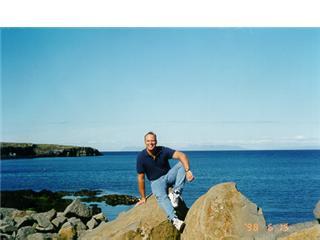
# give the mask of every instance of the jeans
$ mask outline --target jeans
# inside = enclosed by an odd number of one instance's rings
[[[181,162],[180,162],[170,169],[168,173],[155,180],[151,181],[151,189],[157,200],[159,205],[163,208],[167,215],[169,220],[173,220],[172,219],[177,217],[174,209],[169,198],[168,197],[168,188],[173,186],[173,191],[179,194],[182,194],[183,189],[186,179],[186,175],[185,170]]]

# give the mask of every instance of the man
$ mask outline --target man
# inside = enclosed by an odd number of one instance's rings
[[[145,194],[145,174],[151,183],[151,189],[159,204],[167,214],[168,218],[179,231],[182,231],[185,225],[183,221],[177,218],[174,208],[178,207],[180,197],[186,180],[190,182],[195,178],[190,170],[189,161],[187,157],[184,153],[165,147],[157,146],[157,139],[156,134],[152,132],[148,132],[144,137],[146,149],[140,152],[137,159],[138,186],[141,197],[137,205],[144,204],[147,200]],[[180,160],[180,162],[170,169],[169,160],[171,158]],[[168,188],[173,186],[173,192],[168,194]]]

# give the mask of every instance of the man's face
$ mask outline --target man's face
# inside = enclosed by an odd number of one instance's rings
[[[145,143],[147,150],[152,151],[155,149],[157,142],[157,140],[155,136],[150,134],[148,134],[145,138]]]

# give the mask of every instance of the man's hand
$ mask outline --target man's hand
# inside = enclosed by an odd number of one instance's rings
[[[190,182],[194,180],[194,177],[191,171],[190,170],[186,172],[186,178],[188,182]]]
[[[143,204],[146,203],[147,199],[145,198],[141,198],[138,203],[137,202],[135,206],[138,206]]]

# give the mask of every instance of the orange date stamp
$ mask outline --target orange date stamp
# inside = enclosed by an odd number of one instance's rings
[[[250,232],[258,232],[259,230],[259,224],[257,223],[248,223],[244,224],[247,231]],[[277,225],[277,228],[280,230],[278,231],[287,232],[289,230],[289,226],[288,223],[283,223],[285,224],[281,224]],[[271,223],[267,225],[267,230],[268,232],[272,232],[276,229],[275,228]]]

